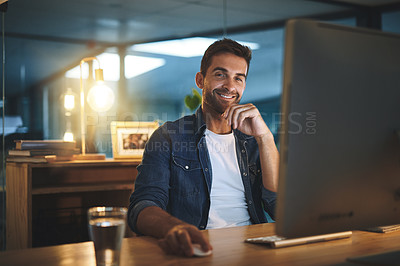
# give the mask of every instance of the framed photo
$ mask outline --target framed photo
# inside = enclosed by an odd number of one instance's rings
[[[111,130],[113,155],[114,159],[141,159],[143,154],[145,145],[151,135],[159,126],[158,122],[143,122],[121,121],[113,121],[110,126]]]

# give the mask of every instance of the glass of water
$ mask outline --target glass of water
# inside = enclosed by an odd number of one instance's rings
[[[93,207],[88,210],[89,236],[94,243],[96,258],[96,264],[99,266],[118,266],[119,264],[121,246],[123,237],[125,232],[127,209],[122,207]]]

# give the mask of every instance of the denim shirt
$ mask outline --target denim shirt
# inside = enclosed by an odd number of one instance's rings
[[[204,133],[206,127],[200,107],[194,115],[186,116],[173,122],[166,122],[153,133],[146,145],[142,161],[138,168],[138,175],[135,182],[135,189],[130,198],[130,203],[128,213],[128,224],[133,231],[140,234],[136,227],[137,215],[145,208],[151,206],[157,206],[178,218],[201,229],[206,229],[210,205],[210,193],[212,178],[212,170]],[[275,206],[276,193],[265,189],[262,183],[262,179],[258,145],[254,137],[248,136],[237,130],[234,130],[236,145],[236,152],[245,192],[245,197],[252,224],[267,222],[264,210],[273,218]]]

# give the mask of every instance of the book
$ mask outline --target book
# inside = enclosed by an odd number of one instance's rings
[[[20,150],[71,150],[75,149],[76,143],[75,141],[69,142],[70,141],[56,140],[15,140],[16,145],[15,149]]]
[[[79,154],[80,150],[79,149],[75,149],[71,150],[70,149],[64,150],[65,149],[47,150],[34,150],[36,149],[30,150],[24,150],[14,149],[8,151],[8,155],[11,156],[39,156],[52,155],[65,156],[69,156],[75,154]]]
[[[6,158],[6,162],[23,162],[40,163],[46,163],[48,162],[46,158],[46,156],[33,156],[29,157],[19,156],[13,157],[15,156],[9,156]]]
[[[55,162],[68,161],[73,160],[73,156],[61,156],[51,155],[47,155],[45,156],[9,156],[6,158],[6,162],[10,162],[25,163],[23,162],[30,163],[50,163]]]
[[[400,230],[400,224],[396,224],[394,225],[382,226],[374,227],[366,229],[364,230],[367,231],[381,233],[385,233],[392,232]]]
[[[14,149],[16,150],[9,150],[8,153],[9,156],[38,156],[51,155],[55,155],[55,151],[43,150],[20,150]]]

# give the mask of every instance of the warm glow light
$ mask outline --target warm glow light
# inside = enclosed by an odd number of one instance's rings
[[[94,111],[99,112],[105,112],[107,111],[113,106],[115,98],[112,90],[102,82],[97,82],[97,84],[90,89],[87,96],[87,101],[89,105]]]
[[[72,141],[74,140],[74,136],[72,132],[68,132],[68,131],[64,133],[64,135],[63,140],[66,141]]]
[[[218,39],[211,38],[194,37],[192,38],[188,38],[157,42],[149,43],[138,44],[131,46],[130,50],[136,51],[143,52],[176,56],[183,57],[189,57],[202,56],[207,48],[214,42]],[[250,42],[245,42],[237,41],[241,44],[249,47],[254,50],[259,48],[259,44]]]
[[[70,111],[74,109],[75,107],[75,97],[74,95],[69,93],[70,92],[70,88],[67,93],[64,96],[64,108],[68,111]]]

